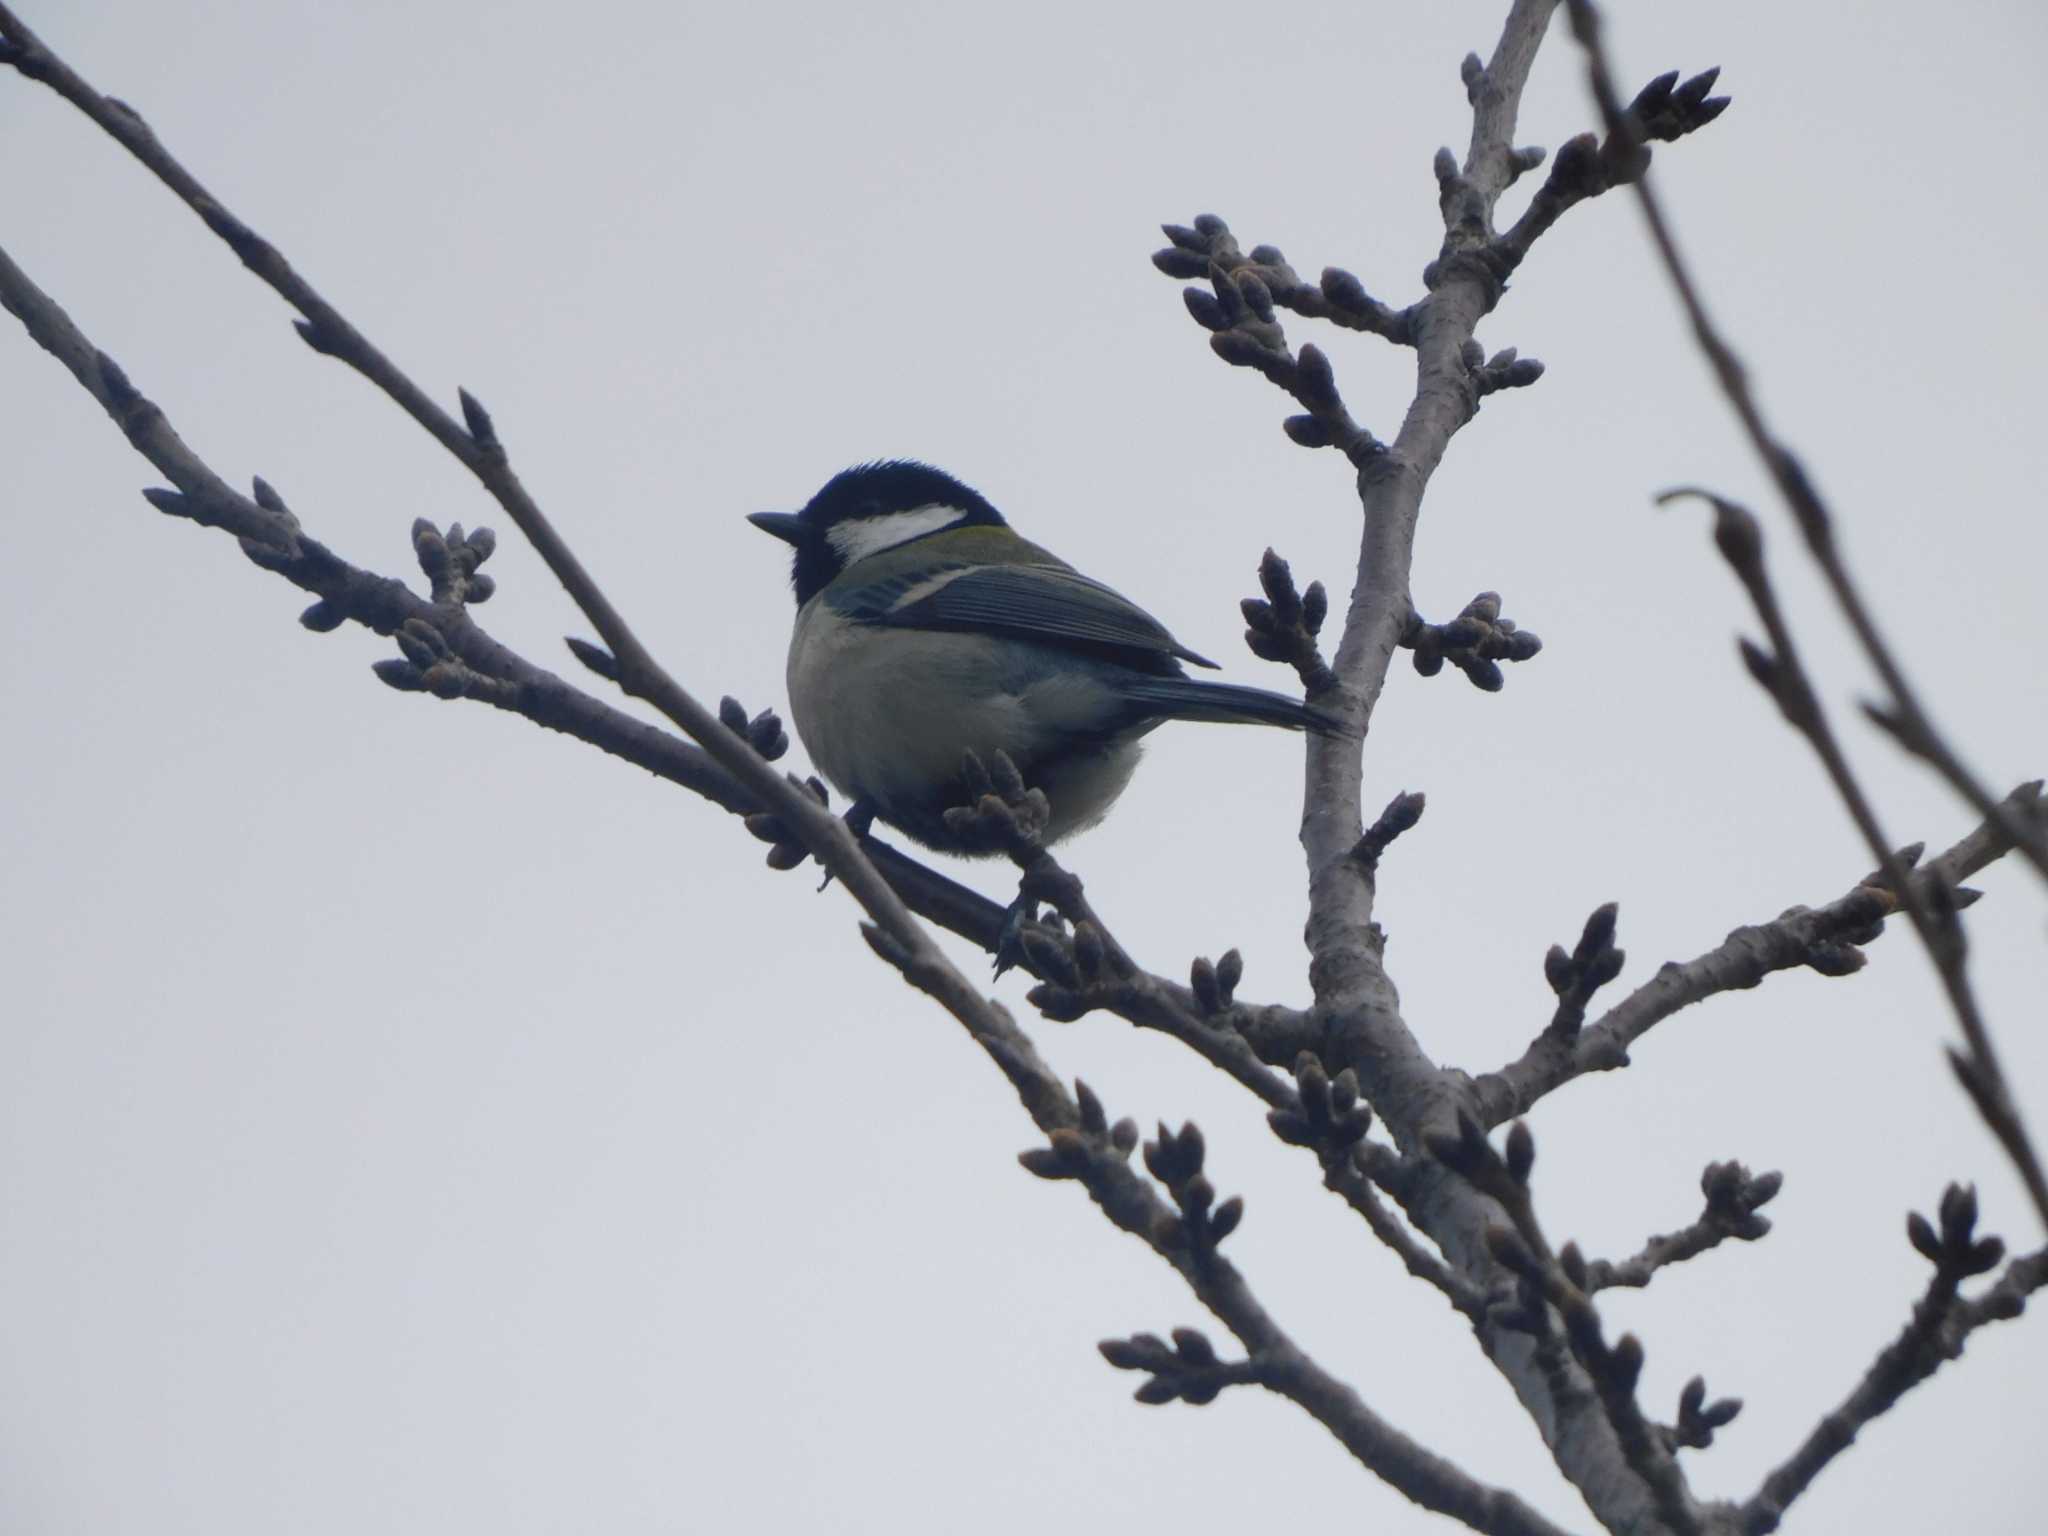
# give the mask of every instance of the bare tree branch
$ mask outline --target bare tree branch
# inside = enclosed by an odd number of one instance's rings
[[[1187,280],[1209,280],[1214,269],[1239,280],[1237,297],[1243,299],[1244,278],[1253,280],[1269,302],[1309,318],[1324,319],[1343,328],[1376,334],[1399,345],[1412,345],[1413,307],[1397,311],[1369,295],[1356,277],[1338,268],[1325,267],[1319,285],[1305,284],[1277,248],[1261,244],[1246,256],[1218,218],[1198,218],[1193,227],[1170,224],[1161,226],[1171,245],[1154,253],[1152,264],[1169,277]],[[1230,322],[1201,298],[1200,290],[1189,290],[1188,307],[1195,318],[1211,331],[1221,331]],[[1219,290],[1215,303],[1227,302]],[[1224,324],[1210,324],[1211,315]]]
[[[1782,1185],[1782,1175],[1774,1171],[1754,1176],[1738,1161],[1710,1163],[1701,1177],[1701,1188],[1707,1202],[1700,1218],[1676,1232],[1652,1237],[1637,1254],[1621,1262],[1594,1261],[1586,1265],[1584,1288],[1589,1294],[1611,1287],[1641,1288],[1648,1285],[1658,1269],[1703,1254],[1727,1240],[1756,1241],[1770,1231],[1770,1219],[1756,1213],[1777,1194]]]
[[[1482,227],[1467,230],[1462,215],[1447,214],[1444,249],[1432,271],[1435,283],[1408,326],[1418,353],[1418,390],[1389,449],[1360,464],[1357,481],[1365,518],[1355,581],[1333,665],[1345,714],[1360,736],[1312,741],[1302,834],[1310,877],[1309,947],[1318,1003],[1334,1017],[1333,1041],[1349,1040],[1336,1067],[1376,1059],[1398,1061],[1419,1079],[1431,1071],[1405,1026],[1371,932],[1375,877],[1347,855],[1365,833],[1361,800],[1363,741],[1392,657],[1414,616],[1408,580],[1423,489],[1454,434],[1478,409],[1465,343],[1498,296],[1498,286],[1482,265],[1458,260],[1483,241],[1493,204],[1513,178],[1511,141],[1522,92],[1555,0],[1516,0],[1492,58],[1478,74],[1465,70],[1475,114],[1470,147],[1461,173]],[[1367,1081],[1368,1097],[1380,1104],[1380,1084]]]
[[[1045,1017],[1064,1023],[1099,1007],[1180,1040],[1269,1105],[1268,1123],[1281,1140],[1316,1151],[1327,1188],[1340,1195],[1415,1276],[1436,1288],[1454,1308],[1479,1322],[1484,1304],[1478,1289],[1429,1254],[1377,1196],[1362,1142],[1371,1121],[1371,1109],[1358,1101],[1357,1073],[1347,1069],[1333,1084],[1312,1049],[1316,1038],[1305,1016],[1278,1009],[1250,1010],[1234,1001],[1243,961],[1234,949],[1217,962],[1199,958],[1192,966],[1189,988],[1177,989],[1138,967],[1088,900],[1081,881],[1058,863],[1029,830],[1037,820],[1031,798],[1011,764],[1000,759],[987,784],[994,796],[957,821],[1006,851],[1023,871],[1023,895],[1049,902],[1069,926],[1027,924],[1022,932],[1022,950],[1044,981],[1029,996]],[[1362,842],[1359,856],[1372,858],[1420,816],[1420,796],[1399,796]],[[1279,1064],[1281,1050],[1294,1056],[1293,1087],[1263,1063]],[[1191,1378],[1204,1390],[1221,1379],[1206,1365]],[[1267,582],[1269,597],[1292,585],[1275,577]],[[1166,1359],[1150,1348],[1138,1352],[1146,1362]]]
[[[1485,1321],[1485,1296],[1479,1287],[1429,1253],[1406,1225],[1389,1210],[1377,1191],[1382,1186],[1400,1202],[1413,1186],[1410,1164],[1391,1148],[1367,1140],[1373,1112],[1361,1099],[1357,1071],[1347,1068],[1332,1080],[1313,1051],[1304,1050],[1295,1064],[1295,1101],[1274,1109],[1267,1116],[1269,1127],[1282,1141],[1314,1152],[1323,1170],[1325,1187],[1338,1194],[1363,1218],[1374,1235],[1400,1258],[1410,1274],[1437,1289],[1450,1305],[1479,1325]]]
[[[1493,242],[1489,254],[1500,263],[1504,277],[1520,265],[1535,242],[1570,208],[1619,186],[1639,181],[1650,163],[1649,140],[1673,141],[1712,122],[1729,106],[1729,98],[1709,95],[1718,78],[1719,69],[1709,69],[1680,84],[1677,70],[1668,72],[1650,83],[1629,106],[1630,133],[1610,132],[1604,140],[1590,133],[1577,136],[1560,146],[1547,179],[1517,222]],[[1521,151],[1524,156],[1540,156],[1540,151]]]
[[[1326,1372],[1295,1345],[1260,1305],[1235,1267],[1216,1248],[1241,1219],[1242,1201],[1216,1203],[1206,1172],[1205,1141],[1192,1123],[1175,1132],[1162,1124],[1157,1139],[1145,1146],[1146,1167],[1167,1189],[1173,1203],[1165,1201],[1127,1163],[1137,1133],[1128,1120],[1111,1127],[1092,1094],[1081,1094],[1084,1117],[1075,1128],[1054,1130],[1047,1146],[1023,1153],[1025,1167],[1043,1178],[1078,1180],[1113,1223],[1142,1240],[1179,1272],[1205,1306],[1229,1327],[1251,1356],[1245,1369],[1228,1372],[1233,1380],[1255,1381],[1304,1408],[1364,1464],[1410,1500],[1495,1536],[1561,1536],[1560,1530],[1513,1494],[1486,1486],[1404,1435],[1373,1413],[1352,1389]]]
[[[1462,1114],[1455,1130],[1430,1132],[1427,1150],[1444,1166],[1494,1202],[1511,1223],[1487,1228],[1488,1250],[1521,1284],[1516,1304],[1498,1311],[1499,1327],[1528,1335],[1546,1347],[1551,1370],[1562,1373],[1563,1363],[1555,1348],[1551,1311],[1563,1321],[1563,1341],[1591,1384],[1630,1469],[1650,1491],[1662,1529],[1684,1536],[1702,1536],[1721,1523],[1722,1510],[1704,1510],[1695,1501],[1675,1458],[1675,1446],[1642,1412],[1635,1393],[1646,1354],[1637,1337],[1628,1333],[1610,1345],[1591,1297],[1588,1277],[1574,1245],[1554,1254],[1537,1218],[1528,1183],[1536,1155],[1533,1134],[1519,1120],[1509,1131],[1504,1155],[1493,1148],[1476,1118]]]
[[[1849,1396],[1820,1422],[1792,1458],[1771,1473],[1742,1508],[1742,1530],[1749,1536],[1777,1530],[1787,1508],[1867,1424],[1892,1408],[1905,1393],[1961,1353],[1972,1333],[1988,1323],[2016,1318],[2024,1309],[2028,1297],[2048,1283],[2048,1248],[2011,1260],[1997,1282],[1973,1300],[1959,1294],[1961,1280],[1995,1267],[2004,1250],[1997,1238],[1974,1238],[1975,1192],[1952,1184],[1942,1202],[1940,1231],[1916,1213],[1908,1221],[1913,1242],[1935,1265],[1934,1275],[1899,1337],[1884,1349]]]
[[[1409,1229],[1380,1199],[1373,1181],[1356,1157],[1345,1164],[1326,1163],[1325,1185],[1344,1198],[1365,1221],[1373,1234],[1401,1260],[1406,1271],[1437,1290],[1454,1309],[1472,1319],[1476,1326],[1484,1321],[1485,1298],[1478,1288],[1426,1250]]]
[[[1774,971],[1805,967],[1830,976],[1849,975],[1862,966],[1861,945],[1878,935],[1886,914],[1898,910],[1880,871],[1822,908],[1794,907],[1773,921],[1736,928],[1717,947],[1682,963],[1668,962],[1650,979],[1573,1038],[1545,1030],[1512,1064],[1474,1080],[1484,1124],[1496,1125],[1523,1113],[1549,1092],[1589,1072],[1614,1070],[1629,1064],[1628,1048],[1657,1024],[1686,1007],[1722,993],[1754,987]],[[1962,906],[1973,897],[1960,883],[2011,850],[2004,817],[1982,824],[1910,877],[1955,891]],[[2019,814],[2037,814],[2043,788],[2038,780],[2014,789],[2006,805]]]
[[[301,620],[321,631],[348,620],[388,636],[420,623],[435,627],[467,674],[461,694],[585,742],[694,792],[734,814],[751,815],[763,809],[753,796],[700,749],[588,695],[503,646],[476,625],[465,606],[447,607],[419,597],[398,580],[351,564],[311,537],[262,481],[253,500],[237,492],[182,441],[161,409],[135,388],[119,365],[94,347],[58,306],[0,250],[0,303],[69,370],[180,494],[156,493],[151,500],[161,510],[235,534],[266,569],[320,599]],[[916,913],[992,951],[1004,911],[999,905],[872,838],[866,845],[870,857]],[[1239,1003],[1247,1022],[1265,1017],[1265,1010]]]

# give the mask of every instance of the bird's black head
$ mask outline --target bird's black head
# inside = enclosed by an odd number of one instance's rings
[[[834,476],[798,513],[764,512],[750,515],[749,522],[794,546],[792,578],[797,603],[802,605],[856,561],[947,528],[964,525],[1004,526],[1004,518],[982,495],[944,472],[913,460],[888,460],[859,465]]]

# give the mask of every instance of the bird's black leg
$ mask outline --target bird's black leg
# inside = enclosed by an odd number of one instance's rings
[[[865,841],[870,833],[872,825],[878,814],[878,808],[873,801],[863,796],[852,803],[844,814],[842,819],[857,841]]]
[[[945,827],[965,852],[1005,852],[1024,875],[1018,895],[1005,910],[995,947],[995,976],[1025,962],[1022,935],[1027,925],[1037,920],[1039,903],[1030,892],[1029,871],[1043,853],[1041,838],[1050,821],[1050,808],[1043,791],[1027,788],[1016,764],[1004,751],[996,751],[988,764],[971,750],[964,755],[961,780],[965,803],[944,811]]]

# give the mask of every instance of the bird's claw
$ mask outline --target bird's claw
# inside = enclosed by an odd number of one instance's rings
[[[1021,893],[1005,911],[995,950],[994,975],[999,978],[1008,970],[1024,963],[1026,958],[1022,938],[1025,927],[1038,919],[1038,902]]]

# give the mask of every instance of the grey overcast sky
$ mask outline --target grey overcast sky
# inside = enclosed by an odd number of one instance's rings
[[[1295,1517],[1405,1535],[1452,1529],[1372,1481],[1292,1407],[1247,1391],[1202,1410],[1136,1408],[1096,1339],[1205,1321],[1176,1281],[1076,1193],[1017,1170],[1030,1125],[959,1031],[869,959],[844,896],[762,868],[759,845],[703,803],[520,721],[378,687],[374,636],[301,630],[298,596],[136,494],[154,478],[82,392],[11,325],[0,331],[0,700],[0,1528],[10,1533],[884,1532],[1239,1531]],[[528,484],[687,686],[779,706],[788,609],[782,553],[741,521],[870,456],[928,456],[1250,681],[1234,609],[1266,544],[1345,587],[1358,518],[1345,465],[1286,442],[1276,392],[1217,363],[1148,258],[1160,223],[1214,210],[1311,271],[1335,262],[1404,303],[1440,236],[1430,154],[1468,134],[1458,59],[1497,38],[1500,0],[1336,5],[464,4],[449,0],[27,0],[25,15],[436,394],[486,400]],[[1578,209],[1539,248],[1481,334],[1549,365],[1539,387],[1494,397],[1456,442],[1426,501],[1414,595],[1436,617],[1490,587],[1548,646],[1497,698],[1397,670],[1369,743],[1368,795],[1425,789],[1429,817],[1389,858],[1381,906],[1407,1015],[1438,1059],[1483,1071],[1515,1053],[1547,1015],[1541,953],[1615,898],[1635,979],[1744,923],[1841,894],[1871,863],[1814,768],[1735,663],[1746,611],[1694,512],[1653,513],[1658,488],[1702,481],[1763,506],[1787,591],[1843,716],[1869,685],[1690,348],[1628,201]],[[2032,3],[1614,5],[1626,78],[1720,64],[1735,108],[1655,164],[1711,296],[1840,512],[1855,566],[1946,724],[2001,786],[2048,771],[2040,626],[2043,514],[2044,13]],[[1851,981],[1794,973],[1664,1023],[1619,1074],[1566,1090],[1534,1116],[1551,1230],[1614,1256],[1691,1218],[1710,1158],[1786,1171],[1770,1238],[1696,1261],[1610,1309],[1648,1344],[1647,1398],[1662,1413],[1694,1371],[1749,1406],[1691,1470],[1703,1493],[1746,1495],[1895,1334],[1924,1278],[1901,1224],[1954,1177],[1978,1182],[1988,1227],[2025,1246],[2042,1237],[1940,1060],[1951,1027],[1908,934],[1890,933]],[[411,519],[502,521],[453,464],[357,378],[301,346],[280,303],[100,132],[41,88],[0,78],[0,241],[231,480],[262,473],[339,552],[404,575]],[[1579,1530],[1590,1522],[1468,1334],[1342,1213],[1230,1088],[1173,1049],[1101,1018],[1035,1033],[1120,1114],[1202,1122],[1219,1184],[1250,1201],[1236,1254],[1278,1318],[1393,1422]],[[1304,1001],[1297,744],[1271,732],[1162,731],[1131,795],[1071,856],[1132,950],[1161,970],[1240,945],[1249,996]],[[2038,1531],[2048,1318],[1989,1331],[1822,1477],[1792,1529],[1869,1533]],[[2040,887],[2001,865],[1969,918],[1979,980],[2038,1133],[2048,1133]],[[550,667],[574,614],[505,527],[487,627]],[[1943,789],[1849,724],[1895,839],[1953,840],[1971,820]],[[1406,353],[1292,322],[1329,348],[1355,414],[1390,431],[1413,383]],[[1552,147],[1590,122],[1578,61],[1560,24],[1537,65],[1520,138]]]

